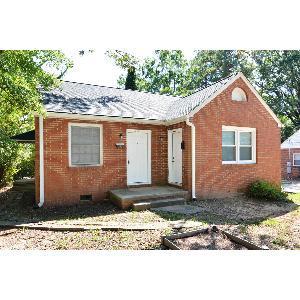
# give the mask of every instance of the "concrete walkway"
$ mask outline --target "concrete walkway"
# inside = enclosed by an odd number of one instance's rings
[[[154,208],[151,210],[156,211],[168,212],[170,213],[186,215],[193,215],[198,214],[204,210],[199,207],[190,205],[176,205],[172,206],[169,206],[157,208]]]
[[[284,192],[293,193],[300,193],[300,181],[298,180],[293,180],[289,181],[287,180],[283,180],[282,183],[282,188]]]

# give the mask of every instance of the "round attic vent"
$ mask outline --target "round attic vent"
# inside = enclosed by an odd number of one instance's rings
[[[235,101],[247,101],[247,97],[245,92],[240,88],[236,87],[238,88],[234,88],[232,92],[232,100]]]

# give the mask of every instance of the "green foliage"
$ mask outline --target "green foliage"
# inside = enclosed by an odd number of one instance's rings
[[[279,51],[253,51],[252,55],[257,67],[257,78],[256,82],[263,97],[278,116],[287,118],[290,122],[290,129],[284,132],[284,138],[287,138],[290,131],[295,131],[300,129],[300,50]]]
[[[282,192],[281,187],[272,183],[266,181],[260,180],[258,180],[249,185],[247,192],[247,196],[250,197],[258,199],[269,200],[281,200],[286,201],[287,199],[287,194],[284,192]]]
[[[10,136],[33,129],[33,112],[42,112],[40,93],[40,89],[48,90],[58,84],[58,77],[61,77],[72,64],[60,51],[46,50],[20,50],[16,51],[4,50],[0,50],[0,148],[0,185],[4,185],[12,181],[14,177],[19,171],[20,177],[22,172],[19,167],[26,165],[25,160],[29,164],[32,148],[20,145],[10,140]],[[28,165],[27,170],[24,174],[30,174]]]
[[[153,57],[147,58],[144,61],[137,69],[137,85],[139,90],[156,93],[171,95],[186,95],[191,92],[188,88],[187,82],[188,66],[189,66],[188,61],[184,56],[183,52],[179,50],[156,50]]]
[[[255,67],[251,58],[251,52],[247,51],[239,50],[197,50],[194,57],[191,61],[188,73],[188,89],[191,91],[198,89],[203,86],[206,86],[214,83],[222,79],[231,75],[239,72],[243,72],[245,76],[249,79],[253,79],[253,72]]]

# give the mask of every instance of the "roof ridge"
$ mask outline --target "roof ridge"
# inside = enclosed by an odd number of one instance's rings
[[[64,80],[60,80],[63,82],[73,83],[77,84],[88,85],[98,87],[108,88],[112,89],[116,89],[124,91],[128,91],[141,93],[155,95],[160,96],[164,96],[174,98],[182,98],[184,97],[176,96],[175,96],[163,94],[149,92],[136,90],[122,88],[116,87],[107,86],[103,85],[100,85],[88,83],[79,82]]]
[[[231,77],[237,76],[239,72],[235,73],[233,73],[230,75],[226,77],[222,78],[215,82],[207,85],[208,86],[202,87],[200,88],[186,96],[185,96],[181,98],[185,98],[197,93],[203,90],[216,84],[221,82],[222,81]]]

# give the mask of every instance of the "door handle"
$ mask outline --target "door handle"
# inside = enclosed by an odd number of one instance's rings
[[[128,165],[130,163],[129,159],[128,161]]]

